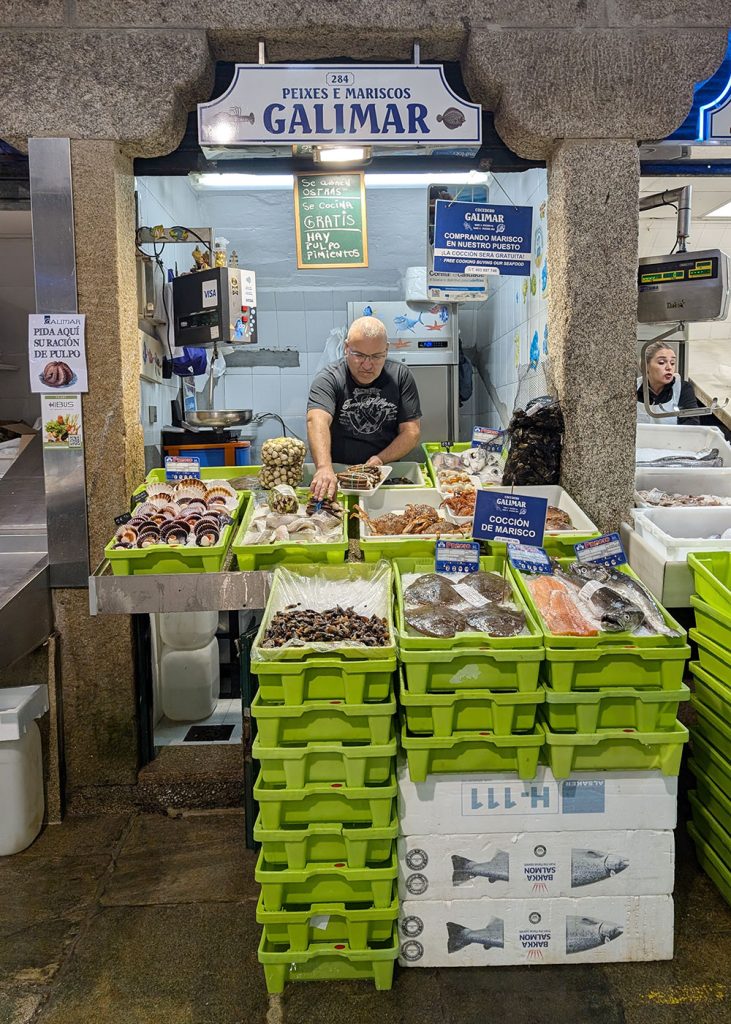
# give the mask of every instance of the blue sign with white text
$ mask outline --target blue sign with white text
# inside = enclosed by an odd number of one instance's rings
[[[611,566],[626,564],[627,560],[619,533],[616,532],[578,543],[574,545],[576,555],[579,562]]]
[[[532,208],[437,200],[435,206],[433,271],[470,275],[499,275],[530,276],[532,241]]]
[[[435,555],[435,569],[437,573],[451,572],[456,573],[464,573],[475,572],[479,570],[480,552],[480,547],[478,543],[467,541],[460,541],[438,540],[436,544]]]
[[[487,541],[493,540],[516,541],[527,545],[541,547],[543,540],[548,502],[545,498],[535,497],[518,494],[499,493],[488,490],[477,490],[473,525],[473,536],[476,540]]]

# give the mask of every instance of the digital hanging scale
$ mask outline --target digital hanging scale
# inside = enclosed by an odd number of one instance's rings
[[[698,322],[722,320],[727,316],[729,301],[729,256],[717,248],[694,252],[681,252],[673,255],[640,258],[638,268],[638,320],[642,323]]]

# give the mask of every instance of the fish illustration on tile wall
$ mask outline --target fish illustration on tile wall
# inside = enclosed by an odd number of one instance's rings
[[[415,333],[414,329],[418,323],[424,326],[423,315],[421,312],[417,318],[412,318],[404,314],[394,317],[393,321],[397,331],[410,331]]]
[[[531,342],[529,354],[529,364],[531,369],[536,369],[538,365],[540,357],[540,351],[538,335],[538,331],[535,330]]]
[[[609,943],[620,937],[623,933],[623,928],[615,923],[603,921],[598,921],[589,917],[567,916],[566,921],[566,953],[571,954],[587,951]]]
[[[454,886],[462,885],[476,878],[484,878],[491,883],[498,881],[509,881],[509,852],[498,850],[489,861],[481,862],[476,862],[458,855],[452,855],[452,865],[453,869],[452,882]]]
[[[571,887],[573,888],[591,885],[611,877],[627,869],[629,865],[629,859],[617,855],[586,849],[572,849],[571,856]]]
[[[446,922],[448,934],[447,950],[449,954],[457,952],[466,947],[473,944],[481,945],[486,951],[492,948],[504,948],[504,923],[502,919],[494,918],[483,928],[478,930],[452,922]]]

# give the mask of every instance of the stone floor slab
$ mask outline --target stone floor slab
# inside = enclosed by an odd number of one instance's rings
[[[112,815],[97,817],[79,818],[67,817],[62,824],[48,825],[27,849],[11,857],[0,857],[0,873],[5,864],[16,864],[31,859],[59,858],[72,855],[76,858],[110,853],[127,828],[130,816],[126,815]]]

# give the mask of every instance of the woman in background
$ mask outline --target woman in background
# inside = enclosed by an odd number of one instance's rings
[[[682,381],[676,370],[676,352],[663,342],[655,342],[647,348],[645,355],[650,404],[657,412],[675,412],[679,409],[695,409],[699,408],[692,386],[688,381]],[[648,415],[644,405],[642,375],[637,377],[637,422],[647,423],[697,425],[701,422],[698,416],[679,417],[675,416],[655,419]]]

